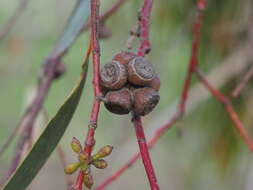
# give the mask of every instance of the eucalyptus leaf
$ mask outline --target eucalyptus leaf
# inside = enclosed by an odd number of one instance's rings
[[[17,170],[11,177],[7,183],[2,190],[23,190],[27,188],[27,187],[32,181],[36,175],[45,163],[55,148],[62,137],[70,122],[76,109],[80,99],[85,82],[86,78],[87,71],[88,65],[88,57],[83,67],[83,71],[81,75],[80,79],[77,85],[53,118],[49,122],[41,135],[34,145],[32,149]]]
[[[90,13],[90,0],[78,0],[67,24],[64,31],[57,44],[52,54],[56,57],[57,57],[65,53],[68,49],[73,43],[78,36],[80,34],[81,30],[86,23],[89,15]]]

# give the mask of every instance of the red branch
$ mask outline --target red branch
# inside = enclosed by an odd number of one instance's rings
[[[237,97],[239,96],[246,85],[253,76],[253,65],[250,69],[245,75],[242,80],[234,90],[233,89],[232,95],[233,97]]]
[[[203,11],[201,10],[204,10],[206,4],[205,0],[199,0],[197,5],[197,9],[198,8],[196,17],[193,28],[193,38],[191,54],[191,58],[189,63],[188,68],[187,74],[185,79],[179,105],[179,109],[180,115],[183,115],[185,111],[185,106],[188,96],[189,89],[193,73],[198,65],[198,58],[197,58],[199,46],[200,37],[200,33],[202,25],[203,19]]]
[[[115,4],[111,5],[113,6],[111,7],[102,14],[99,19],[100,22],[103,23],[110,17],[124,4],[126,0],[118,0]],[[82,27],[81,31],[83,31],[89,29],[89,28],[91,25],[90,21],[88,22]]]
[[[92,0],[91,3],[91,43],[93,62],[93,80],[94,96],[94,100],[90,118],[90,122],[88,131],[85,142],[85,146],[83,151],[88,154],[88,159],[90,159],[91,155],[92,149],[95,143],[94,134],[95,136],[95,131],[97,126],[97,122],[100,108],[100,101],[97,97],[101,95],[100,84],[99,85],[100,79],[99,75],[100,67],[100,49],[98,37],[99,17],[99,0]],[[80,171],[74,187],[77,190],[82,190],[83,179],[84,177],[84,172]]]
[[[153,0],[144,0],[144,2],[139,14],[139,18],[140,36],[140,45],[138,51],[138,55],[140,56],[144,56],[150,52],[151,48],[151,46],[149,40],[149,31],[150,19],[151,11],[153,3]]]
[[[155,174],[150,157],[148,147],[146,143],[146,140],[142,124],[141,119],[140,117],[134,117],[133,120],[136,135],[139,146],[140,151],[143,163],[149,180],[150,186],[152,190],[159,190],[159,185],[158,187],[157,180]]]
[[[230,118],[233,122],[239,133],[240,134],[250,150],[251,151],[253,152],[253,142],[251,138],[248,134],[244,126],[239,118],[232,105],[229,99],[218,90],[213,87],[212,86],[207,80],[200,70],[196,70],[196,74],[199,79],[210,92],[218,101],[224,105],[224,107],[228,114]]]
[[[105,180],[104,182],[94,189],[95,190],[102,190],[104,189],[119,177],[129,168],[141,157],[140,151],[133,156],[117,171],[112,175]],[[153,136],[149,141],[147,146],[148,146],[149,149],[152,148],[165,132],[169,129],[177,122],[180,115],[175,115],[173,118],[168,121],[162,126],[158,129],[156,130]]]
[[[111,16],[124,4],[126,0],[118,0],[113,6],[108,9],[105,13],[100,16],[100,22],[104,22],[106,20]]]

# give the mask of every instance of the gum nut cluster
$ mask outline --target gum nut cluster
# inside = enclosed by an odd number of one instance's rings
[[[160,97],[158,92],[160,88],[160,80],[156,73],[154,68],[152,64],[146,59],[135,54],[131,52],[126,52],[124,51],[117,54],[113,57],[112,61],[104,65],[101,69],[100,74],[101,86],[104,97],[104,103],[106,108],[111,112],[117,114],[127,114],[131,111],[138,116],[144,116],[151,112],[155,108],[159,101]]]

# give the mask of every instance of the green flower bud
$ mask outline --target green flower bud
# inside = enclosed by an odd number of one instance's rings
[[[106,156],[110,155],[113,149],[113,147],[109,145],[108,145],[106,146],[105,146],[98,151],[99,152],[95,154],[92,158],[94,161],[99,159],[102,158],[106,157]]]
[[[86,173],[85,173],[84,177],[84,181],[83,181],[85,186],[90,189],[92,188],[90,187],[92,187],[94,183],[92,175],[91,176],[90,172]]]
[[[80,164],[81,163],[78,162],[70,164],[64,168],[65,175],[66,174],[72,174],[79,168]]]
[[[108,165],[106,161],[102,159],[94,161],[92,163],[95,167],[99,169],[103,169],[107,167]]]
[[[74,152],[79,153],[82,149],[82,147],[80,141],[74,137],[73,138],[71,143],[71,147]]]

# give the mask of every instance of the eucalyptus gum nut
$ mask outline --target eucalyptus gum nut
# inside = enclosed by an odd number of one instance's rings
[[[156,76],[154,67],[153,66],[148,60],[142,57],[135,57],[128,65],[127,69],[128,71],[128,81],[132,84],[142,86],[148,86],[155,77]]]
[[[133,111],[135,115],[140,116],[144,116],[148,114],[153,111],[153,110],[156,106],[158,103],[160,99],[159,93],[155,90],[154,89],[149,87],[144,87],[146,88],[140,88],[133,90]]]
[[[122,64],[125,65],[127,65],[131,60],[137,56],[135,53],[126,51],[123,51],[117,54],[113,57],[113,61],[117,61]]]
[[[122,88],[126,83],[127,81],[127,71],[126,66],[123,65],[116,61],[114,61],[108,63],[103,66],[100,72],[100,75],[101,85],[103,89],[107,89],[114,90]]]
[[[131,110],[132,104],[131,97],[131,93],[128,88],[123,88],[123,89],[115,91],[111,91],[106,94],[105,99],[105,103],[104,103],[107,110],[113,113],[121,115],[126,114],[128,114]]]
[[[160,80],[159,76],[157,76],[153,78],[152,81],[147,85],[157,91],[161,90],[160,89],[160,87],[161,83],[160,85]]]

